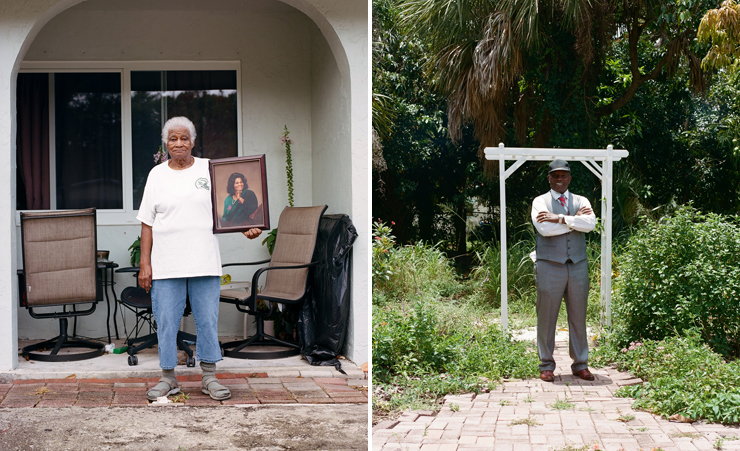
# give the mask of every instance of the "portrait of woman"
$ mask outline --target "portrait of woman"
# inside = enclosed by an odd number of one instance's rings
[[[224,201],[224,205],[222,219],[224,226],[228,227],[244,225],[249,223],[256,215],[259,204],[257,197],[253,191],[249,190],[247,179],[242,173],[234,172],[229,177],[226,188],[228,195]]]
[[[265,165],[265,155],[259,155],[210,160],[211,181],[213,186],[212,197],[214,227],[214,233],[224,233],[243,232],[252,228],[270,230]]]

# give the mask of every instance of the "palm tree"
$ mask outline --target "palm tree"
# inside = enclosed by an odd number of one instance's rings
[[[464,123],[472,123],[482,148],[498,144],[511,129],[519,143],[540,146],[549,144],[554,129],[568,113],[578,127],[593,123],[597,118],[613,113],[629,102],[640,85],[659,76],[665,67],[674,73],[682,57],[688,64],[693,89],[704,90],[705,83],[700,64],[690,45],[700,18],[698,13],[707,9],[708,1],[681,2],[689,5],[666,4],[654,0],[407,0],[401,4],[403,21],[428,44],[432,54],[425,67],[436,88],[449,99],[448,110],[450,134],[453,140],[459,140]],[[627,40],[630,80],[621,93],[602,103],[597,103],[597,88],[604,63],[613,46],[623,39]],[[659,55],[647,58],[653,46],[659,48]],[[566,82],[555,80],[562,73],[571,74]],[[551,90],[559,90],[559,97],[553,98]],[[648,38],[653,45],[646,49]]]

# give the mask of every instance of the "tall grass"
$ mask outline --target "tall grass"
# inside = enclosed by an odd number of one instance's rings
[[[534,271],[534,264],[529,255],[534,249],[535,245],[534,240],[523,240],[510,245],[507,250],[507,278],[508,298],[514,303],[522,303],[534,305],[536,298],[536,291]],[[471,272],[471,278],[474,284],[482,291],[484,298],[493,308],[501,308],[501,257],[500,242],[494,242],[475,254],[480,264]]]
[[[388,254],[386,262],[391,269],[391,273],[387,280],[375,284],[376,299],[392,299],[396,301],[408,301],[427,294],[432,297],[448,296],[461,289],[461,284],[458,280],[454,267],[450,261],[437,245],[432,246],[420,242],[413,245],[392,248]]]

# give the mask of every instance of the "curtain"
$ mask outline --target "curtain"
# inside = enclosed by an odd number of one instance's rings
[[[42,73],[22,73],[18,75],[17,92],[17,139],[16,143],[17,153],[17,188],[18,205],[21,209],[38,210],[50,210],[49,157],[49,105],[48,74]]]

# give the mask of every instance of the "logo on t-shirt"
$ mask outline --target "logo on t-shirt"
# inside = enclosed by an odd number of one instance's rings
[[[195,181],[195,185],[197,189],[201,189],[210,190],[208,183],[208,179],[202,177],[200,178],[199,178]]]

